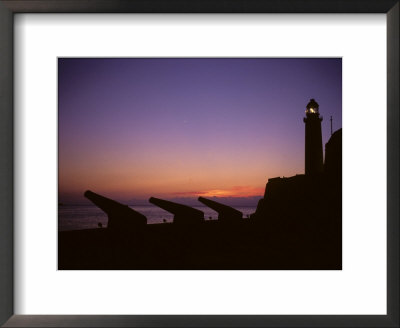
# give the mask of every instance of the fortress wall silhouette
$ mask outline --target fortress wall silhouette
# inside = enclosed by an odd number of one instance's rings
[[[324,171],[328,178],[334,183],[340,183],[340,187],[342,184],[342,129],[338,129],[331,137],[330,140],[326,143],[325,148],[325,156]]]
[[[263,223],[269,229],[279,230],[284,229],[303,229],[303,232],[310,236],[315,233],[321,233],[330,239],[335,239],[341,244],[342,193],[342,130],[340,129],[334,133],[326,145],[326,157],[323,173],[318,175],[299,175],[281,178],[279,177],[269,179],[265,190],[264,198],[259,201],[256,211],[251,218]]]

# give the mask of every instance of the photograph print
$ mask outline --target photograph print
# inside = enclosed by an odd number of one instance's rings
[[[58,58],[58,270],[342,270],[342,58]]]

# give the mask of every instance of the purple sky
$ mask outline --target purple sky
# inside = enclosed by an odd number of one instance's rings
[[[223,59],[201,58],[126,58],[84,59],[66,58],[59,61],[59,202],[84,202],[83,192],[89,189],[114,199],[131,203],[151,196],[170,199],[180,197],[214,196],[229,197],[252,197],[262,195],[268,178],[279,176],[289,176],[304,172],[304,110],[310,98],[315,98],[320,106],[320,113],[324,118],[322,125],[324,145],[330,137],[330,119],[333,115],[333,131],[342,127],[342,70],[341,59],[303,59],[239,58]]]

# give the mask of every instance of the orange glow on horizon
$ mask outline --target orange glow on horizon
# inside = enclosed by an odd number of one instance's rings
[[[214,189],[206,191],[198,191],[184,192],[174,193],[175,196],[200,197],[198,196],[207,197],[230,197],[234,198],[239,197],[248,197],[259,196],[264,194],[264,188],[247,186],[235,186],[229,189]]]

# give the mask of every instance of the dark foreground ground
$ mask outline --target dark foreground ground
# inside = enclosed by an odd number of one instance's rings
[[[227,224],[219,221],[206,221],[197,225],[158,224],[145,226],[142,231],[114,233],[105,228],[86,230],[59,232],[58,249],[58,268],[62,270],[96,270],[157,269],[162,270],[189,269],[216,270],[220,269],[255,270],[340,270],[342,264],[341,227],[337,225],[299,224],[292,222],[288,225],[282,224],[277,227],[249,219],[245,219],[239,222]]]

